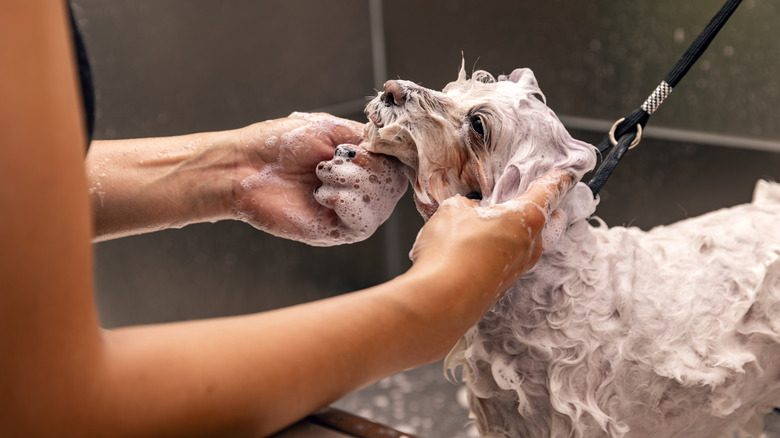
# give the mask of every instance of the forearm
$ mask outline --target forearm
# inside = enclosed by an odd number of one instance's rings
[[[93,142],[85,162],[95,225],[94,241],[169,228],[178,228],[192,223],[225,219],[231,215],[229,202],[233,185],[232,176],[237,160],[232,155],[239,153],[235,145],[236,130],[161,138]]]
[[[314,197],[315,190],[323,184],[317,173],[318,164],[333,159],[336,145],[359,143],[362,124],[324,114],[295,113],[287,117],[257,123],[235,130],[163,138],[94,142],[87,157],[86,167],[95,222],[94,241],[185,225],[197,222],[238,219],[277,236],[303,241],[312,244],[331,244],[352,242],[370,235],[389,211],[367,215],[367,219],[355,226],[354,212],[345,207],[337,212],[329,202],[353,184],[331,184],[330,196]],[[391,207],[405,190],[405,180],[392,166],[393,162],[386,157],[372,156],[361,161],[366,173],[397,175],[388,191],[395,190],[384,203]],[[347,209],[352,216],[340,217]]]
[[[461,316],[443,309],[435,318],[420,311],[413,296],[435,291],[436,284],[424,275],[405,276],[368,290],[267,313],[215,320],[121,329],[107,335],[105,382],[98,386],[105,389],[105,400],[98,405],[107,411],[95,416],[109,421],[113,418],[132,418],[134,423],[122,425],[130,435],[149,436],[162,431],[164,436],[210,436],[202,432],[231,432],[231,436],[265,436],[348,393],[387,375],[441,358],[473,321],[464,321]]]

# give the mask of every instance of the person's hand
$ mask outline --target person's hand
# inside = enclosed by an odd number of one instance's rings
[[[404,167],[401,162],[392,157],[369,152],[362,147],[354,145],[341,145],[336,148],[333,159],[319,164],[316,172],[323,185],[315,189],[314,196],[318,203],[333,210],[339,221],[329,237],[335,239],[334,243],[345,243],[363,240],[372,234],[391,214],[395,206],[405,192],[408,185],[408,179],[403,172]]]
[[[414,264],[412,269],[421,272],[439,272],[454,285],[450,288],[442,288],[449,296],[431,297],[430,305],[434,308],[445,303],[449,307],[456,306],[464,315],[464,319],[476,321],[527,271],[536,263],[545,248],[553,246],[565,228],[566,218],[562,210],[556,210],[559,202],[575,182],[569,173],[555,170],[548,173],[533,182],[525,193],[505,203],[488,207],[480,207],[477,202],[458,196],[445,201],[420,232],[411,253]],[[475,294],[465,294],[470,291],[480,291]]]
[[[363,124],[325,114],[309,114],[295,113],[289,117],[255,124],[241,130],[243,153],[246,164],[237,168],[233,193],[233,208],[237,217],[260,229],[275,235],[316,245],[330,245],[353,242],[368,238],[389,215],[407,185],[399,167],[392,158],[367,152],[356,146],[361,140]],[[390,206],[377,217],[370,207],[382,204]],[[338,145],[350,145],[341,148],[338,156],[333,156]],[[387,190],[377,190],[377,181]]]

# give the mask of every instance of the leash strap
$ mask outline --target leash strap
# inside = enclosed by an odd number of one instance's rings
[[[719,31],[725,24],[739,5],[742,0],[728,0],[721,8],[693,42],[667,75],[640,107],[615,123],[609,133],[597,147],[600,154],[605,153],[608,149],[613,148],[596,171],[588,184],[595,198],[627,150],[636,146],[641,139],[641,132],[646,125],[650,117],[659,107],[708,47]]]

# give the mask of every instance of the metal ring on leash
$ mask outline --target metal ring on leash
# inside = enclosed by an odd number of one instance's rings
[[[618,142],[615,138],[615,133],[617,126],[625,120],[625,118],[621,118],[614,123],[609,132],[609,138],[613,146],[616,146]],[[632,149],[640,143],[642,132],[642,128],[641,124],[637,124],[637,133],[635,139],[631,143],[627,149]]]

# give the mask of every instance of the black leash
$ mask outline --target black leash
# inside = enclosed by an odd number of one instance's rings
[[[598,146],[598,150],[602,154],[610,148],[614,147],[606,157],[588,184],[595,198],[627,150],[636,146],[641,139],[642,130],[646,125],[650,117],[654,113],[683,77],[704,52],[721,29],[739,5],[742,0],[727,0],[726,2],[673,67],[666,77],[641,106],[625,117],[615,122],[609,133]]]

